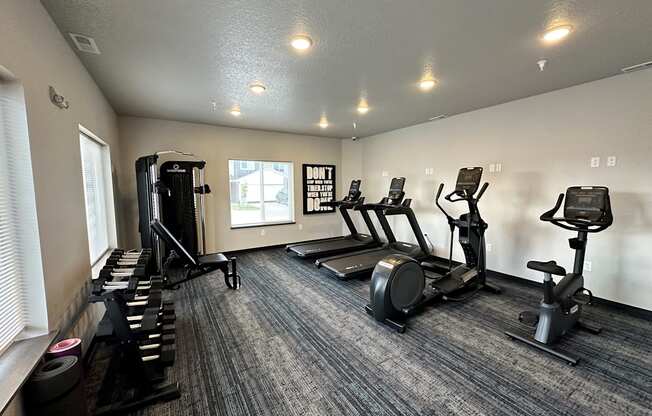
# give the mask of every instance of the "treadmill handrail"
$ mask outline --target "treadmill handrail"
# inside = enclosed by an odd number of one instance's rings
[[[378,203],[369,203],[360,205],[355,208],[357,210],[385,210],[395,208],[399,208],[403,205],[399,204],[387,204],[380,202]]]

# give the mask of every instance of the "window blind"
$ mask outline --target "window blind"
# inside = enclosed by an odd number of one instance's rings
[[[29,143],[27,132],[24,102],[18,99],[11,87],[0,83],[0,352],[6,349],[26,325],[25,281],[26,263],[32,253],[24,248],[29,245],[22,241],[25,237],[20,227],[29,228],[35,215],[35,206],[29,201],[34,198]],[[32,210],[31,215],[25,210]]]
[[[109,181],[109,174],[106,161],[106,147],[82,133],[80,133],[80,144],[85,198],[86,214],[91,264],[95,263],[109,248],[109,234],[107,210],[107,193],[106,188]]]

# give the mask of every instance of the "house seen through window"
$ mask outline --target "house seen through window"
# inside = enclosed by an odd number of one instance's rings
[[[238,160],[229,160],[231,227],[237,227],[294,222],[293,194],[293,164],[288,162],[250,161]]]

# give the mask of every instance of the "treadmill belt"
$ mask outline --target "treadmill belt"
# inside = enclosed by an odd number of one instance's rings
[[[375,250],[344,257],[332,259],[321,263],[321,267],[328,269],[340,278],[349,278],[356,275],[371,272],[379,261],[388,256],[394,254],[406,254],[395,250],[386,248],[379,250]]]
[[[306,244],[290,248],[291,250],[301,257],[319,255],[347,250],[352,248],[363,247],[369,245],[369,241],[362,241],[350,238],[340,239]]]

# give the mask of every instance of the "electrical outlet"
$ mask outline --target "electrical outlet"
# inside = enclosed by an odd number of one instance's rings
[[[606,166],[609,167],[615,167],[617,162],[617,157],[615,156],[608,156]]]
[[[584,263],[584,271],[592,272],[592,261],[585,260]]]
[[[494,164],[490,164],[489,167],[489,171],[490,173],[494,173],[496,170],[496,165]]]
[[[266,234],[265,229],[261,229],[260,232],[260,236],[265,236]]]
[[[389,176],[389,173],[386,171],[382,171],[382,176],[385,177]]]
[[[303,224],[298,224],[298,228],[300,231],[303,230]]]
[[[595,156],[597,157],[592,157],[590,161],[590,167],[593,168],[598,168],[600,165],[600,157]]]
[[[492,252],[492,249],[493,247],[491,243],[487,243],[486,246],[486,251],[488,252]]]

